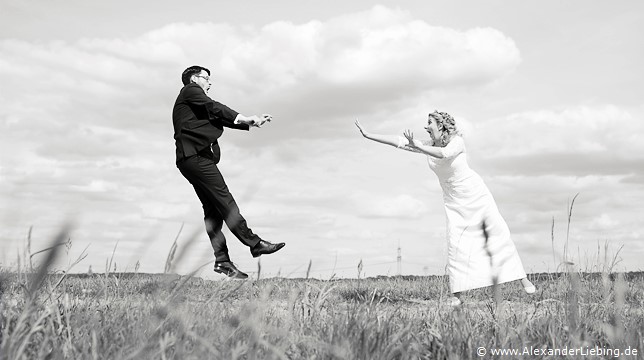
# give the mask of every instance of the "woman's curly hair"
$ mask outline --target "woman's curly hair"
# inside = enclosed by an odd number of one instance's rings
[[[437,144],[435,146],[445,147],[451,140],[454,136],[461,135],[460,131],[457,129],[454,118],[449,114],[445,112],[433,111],[435,112],[428,114],[436,120],[437,128],[441,134]]]

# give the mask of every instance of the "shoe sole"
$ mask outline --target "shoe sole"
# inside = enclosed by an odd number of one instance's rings
[[[278,251],[284,247],[285,245],[286,244],[281,244],[283,245],[279,245],[275,250],[269,252],[265,252],[257,254],[255,254],[251,253],[252,257],[255,258],[259,257],[262,255],[266,255],[274,253]]]
[[[229,278],[238,279],[244,279],[248,278],[248,275],[241,275],[238,273],[227,274],[225,271],[215,270],[214,271],[214,272],[225,275],[226,276]]]

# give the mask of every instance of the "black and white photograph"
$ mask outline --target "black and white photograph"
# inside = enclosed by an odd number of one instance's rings
[[[400,0],[328,2],[310,0],[166,1],[0,0],[0,359],[644,359],[644,140],[644,3],[636,0],[600,1]]]

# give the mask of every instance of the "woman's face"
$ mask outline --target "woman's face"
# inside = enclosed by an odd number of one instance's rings
[[[430,114],[428,117],[427,126],[426,124],[425,129],[433,140],[437,140],[440,136],[436,121]]]

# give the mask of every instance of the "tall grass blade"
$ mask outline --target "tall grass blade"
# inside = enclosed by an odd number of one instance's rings
[[[41,287],[48,272],[56,260],[60,247],[65,244],[65,242],[69,235],[70,226],[66,224],[56,236],[49,247],[45,249],[32,254],[32,256],[40,253],[47,252],[45,259],[43,261],[38,268],[37,272],[32,276],[28,291],[28,298],[33,299],[37,291]]]
[[[304,278],[309,279],[311,269],[312,265],[312,259],[310,259],[307,269],[306,273],[306,277]]]
[[[164,268],[164,273],[169,273],[172,267],[172,263],[177,249],[178,245],[177,246],[178,239],[183,229],[184,225],[184,223],[182,223],[180,228],[175,238],[167,257]]]

